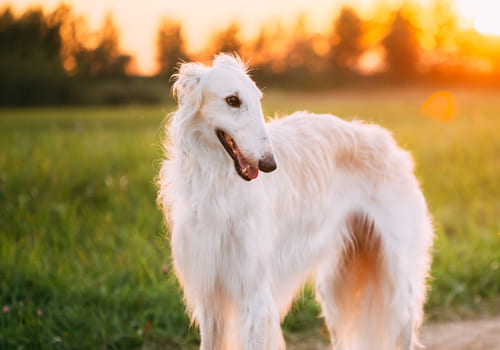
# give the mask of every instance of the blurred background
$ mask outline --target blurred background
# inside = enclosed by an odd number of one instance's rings
[[[208,3],[191,0],[180,2],[151,1],[145,6],[134,1],[73,1],[69,2],[19,0],[12,2],[2,1],[0,13],[0,78],[3,83],[0,105],[159,103],[165,98],[170,77],[179,60],[209,61],[219,51],[236,52],[254,67],[253,76],[261,87],[320,89],[366,84],[445,84],[492,87],[500,85],[500,26],[496,17],[500,5],[494,0],[358,1],[274,1],[271,6],[264,0],[250,2],[219,0]]]
[[[400,145],[412,152],[417,166],[417,174],[433,215],[436,235],[425,322],[486,318],[500,315],[500,77],[500,3],[496,0],[368,0],[196,1],[74,0],[61,3],[57,0],[0,0],[0,308],[0,349],[188,349],[198,347],[199,335],[184,313],[182,293],[172,273],[168,235],[155,201],[155,180],[161,159],[165,117],[177,107],[171,96],[171,76],[180,60],[208,63],[220,51],[235,52],[252,65],[251,75],[264,92],[263,107],[266,115],[279,117],[297,110],[332,113],[348,120],[363,119],[389,128]],[[308,283],[283,324],[290,349],[314,349],[329,342],[312,289]]]

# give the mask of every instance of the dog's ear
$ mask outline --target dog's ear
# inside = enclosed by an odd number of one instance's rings
[[[179,68],[177,73],[172,76],[176,80],[173,86],[173,94],[177,99],[180,107],[187,106],[196,110],[201,106],[202,95],[200,87],[200,81],[202,77],[206,72],[208,68],[202,64],[196,63],[182,63]]]

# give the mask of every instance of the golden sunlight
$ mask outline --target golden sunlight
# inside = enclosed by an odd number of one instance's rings
[[[456,0],[457,9],[464,18],[471,21],[477,31],[483,34],[496,35],[500,35],[500,21],[497,19],[500,12],[500,1],[496,0]]]
[[[500,11],[500,0],[274,0],[236,1],[239,6],[228,6],[232,0],[213,0],[207,3],[196,0],[173,1],[149,0],[147,7],[134,0],[0,0],[0,9],[11,6],[18,17],[25,10],[39,4],[47,14],[55,10],[62,1],[69,4],[71,21],[61,28],[61,36],[65,45],[62,51],[64,69],[69,72],[76,71],[78,65],[70,51],[75,49],[78,40],[89,49],[96,49],[98,35],[106,18],[110,17],[116,33],[115,54],[130,57],[126,65],[128,74],[154,75],[159,72],[158,50],[156,38],[163,18],[179,24],[178,37],[181,44],[178,48],[184,55],[203,60],[218,50],[228,50],[224,45],[215,45],[215,38],[232,43],[232,50],[238,51],[243,57],[250,58],[257,64],[269,63],[273,72],[285,71],[287,61],[290,66],[309,65],[313,71],[324,69],[338,58],[340,67],[366,75],[381,74],[398,65],[395,69],[431,72],[425,74],[440,74],[466,80],[467,69],[478,74],[500,73],[500,22],[497,18]],[[346,27],[338,33],[336,28],[342,8],[347,5],[353,9],[351,16],[341,18]],[[386,57],[386,45],[392,46],[394,52],[413,52],[409,55]],[[174,50],[170,42],[163,46],[179,58],[184,57]],[[346,50],[349,59],[342,59],[342,50]],[[339,37],[343,35],[346,43],[339,45]],[[450,73],[454,68],[459,75]],[[336,49],[340,54],[332,54]]]

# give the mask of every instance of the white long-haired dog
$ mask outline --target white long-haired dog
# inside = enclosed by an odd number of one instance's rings
[[[200,327],[202,349],[285,349],[279,321],[286,313],[294,297],[309,276],[315,276],[317,297],[322,306],[334,349],[412,349],[417,342],[416,333],[421,322],[433,233],[425,201],[413,172],[413,163],[409,154],[398,147],[388,131],[375,125],[344,121],[332,115],[300,112],[265,124],[261,104],[262,94],[247,74],[245,65],[236,57],[218,54],[211,67],[193,63],[182,64],[173,88],[180,106],[172,116],[165,145],[168,159],[163,163],[159,177],[159,200],[171,229],[171,244],[176,274],[183,288],[188,311]]]

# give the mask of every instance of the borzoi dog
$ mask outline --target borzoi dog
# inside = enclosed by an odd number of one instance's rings
[[[262,93],[248,76],[245,64],[235,56],[217,55],[211,67],[195,63],[181,64],[173,90],[180,106],[172,115],[165,144],[168,159],[163,162],[159,177],[159,200],[171,229],[171,246],[176,274],[183,288],[188,312],[201,330],[201,349],[285,349],[280,322],[308,277],[315,277],[317,298],[321,304],[334,349],[363,349],[367,350],[412,349],[417,342],[416,333],[421,322],[433,233],[426,203],[413,172],[413,163],[409,154],[398,147],[389,132],[379,126],[345,121],[331,115],[300,112],[266,123],[261,108]]]

